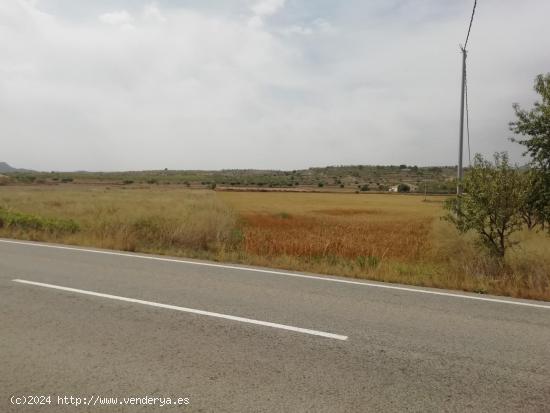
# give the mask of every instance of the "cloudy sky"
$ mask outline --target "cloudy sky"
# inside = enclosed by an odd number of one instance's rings
[[[266,168],[290,169],[337,164],[408,164],[427,165],[456,164],[460,83],[460,43],[464,41],[473,0],[156,0],[0,0],[0,159],[15,166],[44,170],[83,170]],[[508,150],[515,161],[521,162],[521,149],[509,141],[508,121],[513,120],[512,101],[531,106],[536,97],[532,89],[534,75],[550,71],[550,0],[480,0],[469,44],[468,61],[472,151],[490,154],[497,150]]]

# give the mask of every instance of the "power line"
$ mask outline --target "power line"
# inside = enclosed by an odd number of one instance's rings
[[[471,168],[471,154],[470,137],[469,114],[468,91],[467,74],[466,65],[464,69],[465,71],[465,83],[464,87],[465,99],[466,121],[467,140],[469,165]],[[466,38],[464,46],[464,49],[466,49],[470,34],[475,14],[477,4],[477,0],[474,0],[474,4]]]
[[[475,13],[477,4],[477,0],[474,0],[474,4],[470,21],[466,38],[464,45],[465,50],[466,49],[470,34]]]
[[[457,194],[459,198],[459,203],[462,192],[463,166],[463,148],[464,126],[464,113],[466,110],[466,123],[467,133],[468,151],[469,163],[471,167],[470,133],[469,130],[469,114],[467,97],[466,74],[466,68],[467,46],[475,14],[477,4],[477,0],[474,0],[474,3],[464,46],[461,46],[462,58],[462,74],[461,97],[460,124],[459,131],[459,148],[457,174]],[[460,210],[460,202],[458,208]]]

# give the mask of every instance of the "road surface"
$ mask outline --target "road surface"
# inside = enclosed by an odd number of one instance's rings
[[[139,412],[143,411],[206,412],[466,412],[550,412],[550,303],[358,281],[273,270],[81,248],[0,240],[0,412]],[[15,405],[31,395],[50,396],[50,405]],[[188,399],[177,407],[157,404],[168,399]],[[59,397],[81,398],[79,407]],[[101,405],[111,399],[116,397],[117,405]],[[141,398],[129,405],[129,397]]]

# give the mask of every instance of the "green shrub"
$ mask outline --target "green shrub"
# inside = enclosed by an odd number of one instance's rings
[[[398,192],[410,192],[410,186],[406,184],[399,184],[398,187]]]
[[[7,228],[23,230],[31,230],[42,231],[50,233],[60,232],[67,233],[74,233],[80,230],[79,224],[72,220],[50,218],[46,218],[14,211],[0,207],[0,228]]]
[[[27,183],[33,183],[36,179],[36,177],[31,175],[16,175],[15,178],[18,182]]]

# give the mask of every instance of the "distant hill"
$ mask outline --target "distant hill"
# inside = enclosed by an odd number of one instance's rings
[[[35,171],[27,169],[17,168],[12,167],[12,166],[5,162],[0,162],[0,173],[11,173],[16,172],[27,173],[31,173],[35,172]]]
[[[17,170],[18,169],[14,168],[5,162],[0,162],[0,173],[9,172],[16,172]]]
[[[56,184],[66,183],[120,185],[143,184],[174,184],[192,188],[215,188],[219,190],[254,190],[265,191],[274,190],[351,192],[388,191],[391,187],[401,184],[406,184],[411,188],[411,192],[449,193],[456,191],[455,179],[456,166],[422,166],[404,165],[348,165],[319,167],[297,170],[272,170],[234,169],[216,170],[160,170],[113,172],[40,172],[18,169],[9,173],[17,183]]]

